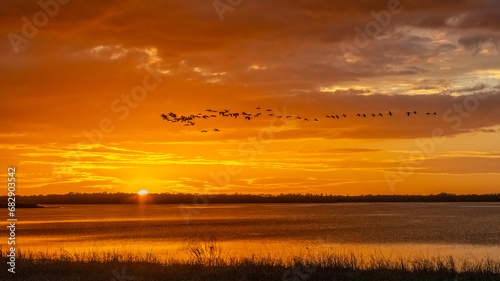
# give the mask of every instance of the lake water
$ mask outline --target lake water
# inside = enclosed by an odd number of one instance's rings
[[[56,208],[30,209],[18,209],[17,246],[24,250],[40,250],[45,252],[70,251],[114,251],[152,253],[164,257],[186,258],[183,247],[197,241],[217,240],[225,255],[240,256],[260,255],[269,256],[282,256],[300,254],[322,247],[334,251],[353,251],[395,257],[452,255],[460,259],[500,258],[500,203],[340,203],[336,204],[247,204],[187,205],[50,205]]]

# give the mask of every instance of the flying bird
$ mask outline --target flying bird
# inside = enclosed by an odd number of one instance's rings
[[[392,112],[390,111],[389,110],[389,115],[392,116]]]
[[[206,133],[207,131],[206,130],[202,130],[201,133]]]

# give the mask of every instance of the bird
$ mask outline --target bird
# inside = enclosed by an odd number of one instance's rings
[[[267,111],[273,111],[271,109],[267,109]]]
[[[207,131],[206,130],[202,130],[201,133],[206,133]]]
[[[358,113],[357,116],[360,117],[362,116]]]
[[[373,117],[375,117],[375,114],[372,114]]]
[[[434,111],[433,115],[437,115],[436,111],[435,113]]]
[[[327,118],[332,118],[328,115],[326,115]]]
[[[212,131],[219,132],[220,130],[216,128]]]
[[[390,110],[389,112],[389,116],[392,116],[392,112]]]
[[[429,111],[426,115],[430,115]]]
[[[335,116],[337,117],[335,118],[340,119],[338,115]]]
[[[262,108],[258,107],[255,109],[259,110]]]
[[[306,118],[304,118],[305,121],[310,121]]]
[[[366,115],[364,113],[363,116],[364,117],[366,118]]]
[[[417,114],[417,112],[415,111],[412,113]]]
[[[378,114],[382,117],[384,116],[380,113]]]
[[[314,121],[318,121],[318,119],[314,118]]]
[[[346,118],[347,116],[344,114],[341,115]]]
[[[250,116],[246,116],[245,119],[250,120],[251,120],[251,117]]]
[[[410,112],[407,112],[407,116],[410,116]]]

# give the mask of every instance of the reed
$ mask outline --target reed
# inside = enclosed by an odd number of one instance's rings
[[[76,251],[72,252],[61,250],[55,253],[26,251],[18,251],[16,259],[16,274],[1,273],[10,278],[4,280],[118,280],[241,280],[286,280],[290,281],[309,280],[445,280],[453,281],[466,280],[500,280],[500,261],[491,259],[475,260],[456,260],[452,257],[421,257],[389,259],[380,255],[368,257],[358,253],[348,252],[324,252],[308,253],[304,255],[276,258],[268,256],[254,256],[240,258],[223,255],[220,245],[213,241],[188,243],[182,250],[190,256],[187,260],[174,258],[161,259],[151,253],[142,254],[126,253],[118,251],[97,252],[87,251]],[[2,265],[7,262],[7,249],[0,248]]]

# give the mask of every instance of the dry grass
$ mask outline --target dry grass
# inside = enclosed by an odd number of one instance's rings
[[[150,253],[144,254],[123,253],[119,251],[99,252],[73,252],[61,251],[57,253],[49,253],[26,251],[19,251],[16,260],[16,274],[10,274],[11,280],[114,280],[118,281],[127,280],[278,280],[298,281],[303,280],[450,280],[500,280],[500,262],[496,260],[455,261],[452,256],[429,258],[423,257],[392,259],[376,256],[365,257],[356,253],[334,253],[323,251],[297,256],[278,258],[253,256],[244,258],[227,257],[223,255],[220,244],[214,241],[198,243],[188,243],[182,250],[189,255],[189,260],[181,260],[174,258],[162,259]],[[1,262],[5,265],[7,252],[0,248]]]

